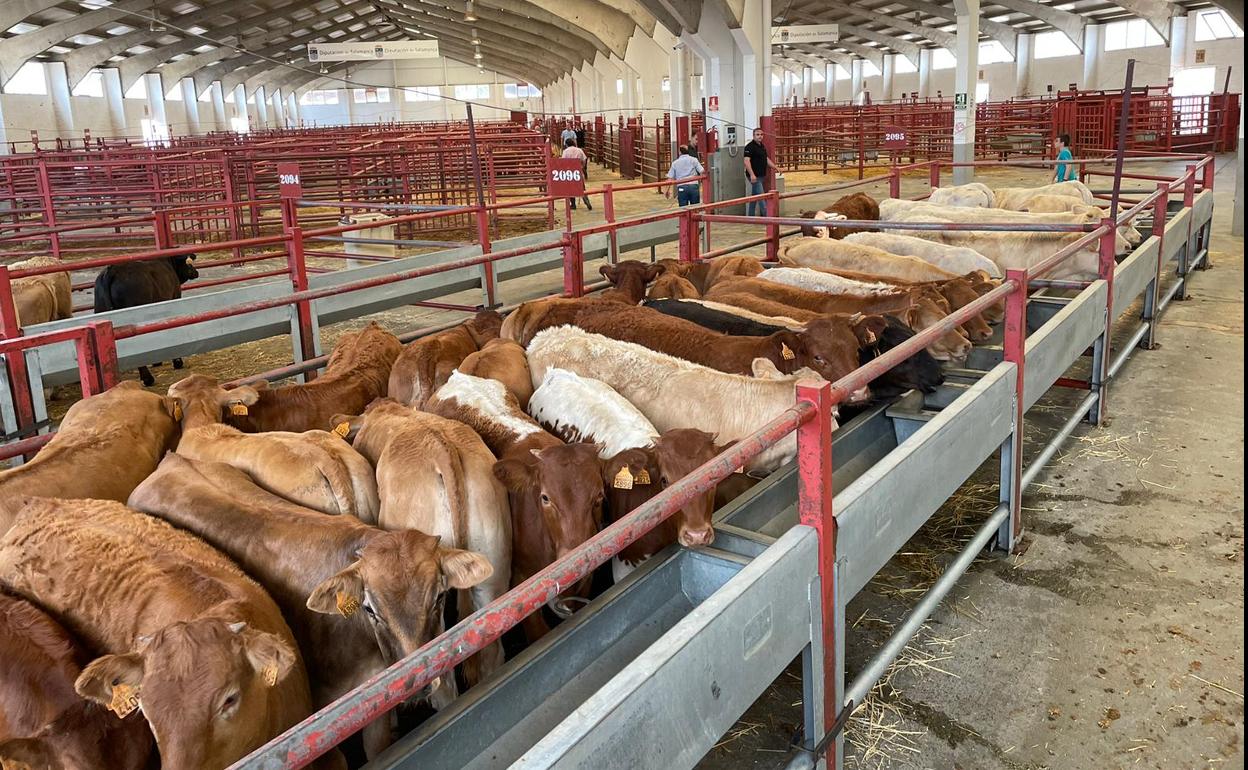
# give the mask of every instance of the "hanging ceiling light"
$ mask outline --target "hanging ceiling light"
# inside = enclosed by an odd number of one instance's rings
[[[473,46],[480,45],[481,41],[480,41],[477,29],[473,28],[471,31],[472,36],[471,43]]]
[[[322,63],[319,70],[320,74],[328,74],[328,69],[326,64]]]
[[[463,20],[467,22],[473,22],[477,21],[477,16],[475,15],[474,0],[466,0]]]
[[[167,32],[167,27],[161,22],[159,14],[155,7],[153,7],[152,14],[149,25],[149,32],[156,33],[162,33]]]

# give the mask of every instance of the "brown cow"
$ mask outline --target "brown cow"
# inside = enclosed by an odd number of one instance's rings
[[[856,221],[878,221],[880,217],[879,201],[864,193],[858,192],[840,198],[829,206],[817,211],[801,211],[802,218],[829,219],[840,219]],[[869,227],[824,227],[802,226],[800,231],[803,236],[835,239],[839,240],[852,233],[876,230]]]
[[[602,265],[599,271],[612,286],[600,293],[599,298],[634,305],[639,304],[645,296],[646,286],[655,280],[663,271],[663,266],[634,260],[624,260],[612,265]]]
[[[752,372],[754,358],[767,358],[782,372],[791,373],[803,367],[811,369],[829,381],[835,381],[859,366],[858,348],[872,344],[887,323],[881,315],[863,316],[850,323],[838,318],[821,317],[810,320],[805,331],[779,331],[765,337],[733,336],[710,330],[696,323],[664,314],[646,307],[617,307],[608,309],[587,308],[575,317],[573,323],[580,328],[615,339],[636,343],[657,351],[724,372],[747,375]]]
[[[74,683],[89,658],[79,643],[60,624],[30,602],[0,590],[0,683],[0,766],[5,768],[27,766],[34,769],[87,770],[106,767],[121,770],[143,770],[152,749],[151,734],[140,714],[119,719],[99,704],[81,698],[74,690]]]
[[[565,444],[524,413],[499,382],[455,373],[426,405],[429,411],[467,424],[476,431],[499,459],[492,470],[508,490],[512,516],[512,587],[520,583],[596,534],[601,524],[603,496],[602,466],[594,444]],[[550,630],[539,612],[526,617],[523,625],[530,641],[534,641]],[[564,591],[568,595],[581,595],[589,588],[587,580]]]
[[[417,530],[441,537],[445,545],[484,554],[492,566],[493,577],[473,585],[471,597],[460,593],[461,618],[474,609],[481,609],[506,592],[511,576],[512,530],[506,492],[492,473],[496,458],[471,428],[457,421],[421,411],[389,399],[374,402],[361,416],[339,416],[354,433],[353,446],[375,466],[380,500],[379,526],[387,530]],[[466,668],[470,685],[502,664],[502,646],[494,645]]]
[[[647,299],[697,299],[702,296],[694,284],[688,279],[675,273],[665,272],[658,277],[648,291],[646,295]]]
[[[523,410],[527,410],[529,399],[533,392],[532,380],[523,346],[512,340],[500,338],[489,341],[478,351],[469,355],[457,369],[464,374],[500,381],[517,400]]]
[[[264,587],[279,605],[307,659],[315,705],[325,706],[436,636],[443,628],[441,609],[445,590],[473,587],[490,576],[492,568],[485,556],[441,545],[438,537],[415,530],[389,532],[364,524],[351,516],[327,516],[279,498],[258,487],[245,473],[222,463],[194,462],[172,452],[130,498],[129,505],[191,532],[229,556]],[[392,721],[380,718],[362,731],[366,753],[372,757],[391,742]],[[452,677],[442,694],[455,692]]]
[[[20,595],[58,617],[88,648],[105,653],[85,667],[74,685],[79,695],[127,714],[139,705],[158,743],[162,767],[168,770],[213,770],[226,767],[311,713],[311,701],[306,673],[291,632],[272,598],[225,556],[192,535],[112,501],[33,498],[22,508],[12,528],[0,541],[0,579]]]
[[[569,324],[582,309],[595,306],[612,309],[620,307],[623,303],[604,300],[597,297],[589,297],[576,299],[557,297],[550,297],[523,303],[508,316],[502,325],[500,335],[527,347],[533,336],[542,330],[549,327]]]
[[[33,460],[16,468],[0,471],[0,534],[7,530],[24,495],[106,499],[123,502],[138,483],[155,469],[166,450],[173,444],[178,432],[177,407],[175,400],[147,392],[135,381],[121,382],[104,393],[78,401],[69,408],[55,436],[41,449]]]
[[[865,313],[894,313],[906,309],[915,302],[917,290],[898,288],[897,292],[875,294],[870,296],[836,295],[789,286],[755,278],[733,278],[717,283],[704,297],[709,300],[724,301],[722,297],[731,294],[750,294],[761,298],[824,315],[838,313],[844,314]],[[776,313],[773,315],[792,315],[788,313]]]
[[[362,329],[345,334],[340,338],[329,359],[324,373],[312,382],[271,389],[265,384],[258,385],[259,401],[250,406],[246,415],[227,415],[225,422],[245,432],[274,431],[300,432],[324,428],[334,413],[360,413],[368,403],[386,394],[391,369],[403,346],[396,337],[373,321]]]
[[[176,398],[183,411],[183,432],[177,451],[192,460],[224,462],[250,474],[261,487],[288,500],[325,513],[355,515],[367,522],[375,522],[379,506],[373,470],[366,460],[338,437],[326,431],[244,433],[222,422],[223,409],[243,412],[258,399],[258,392],[246,386],[225,390],[213,378],[203,375],[191,375],[168,388],[170,397]]]
[[[659,260],[657,264],[663,265],[668,273],[674,273],[689,280],[700,294],[704,294],[719,281],[734,277],[754,277],[763,272],[764,268],[760,260],[754,257],[737,255],[718,257],[696,263],[684,262],[669,258]]]
[[[503,318],[496,311],[482,311],[455,327],[414,341],[404,348],[394,363],[390,374],[387,395],[403,403],[420,407],[443,384],[468,355],[481,349],[487,341],[498,337]]]
[[[14,307],[19,325],[23,327],[28,327],[54,320],[70,318],[73,314],[71,281],[68,270],[15,279],[11,284]],[[10,271],[65,265],[62,260],[49,256],[37,256],[9,265]]]

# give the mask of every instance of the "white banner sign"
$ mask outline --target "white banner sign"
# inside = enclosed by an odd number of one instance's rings
[[[839,41],[839,24],[820,24],[777,27],[772,28],[771,44],[776,45],[833,42]]]
[[[351,61],[393,59],[437,58],[439,54],[438,42],[434,40],[407,40],[403,41],[322,43],[307,44],[307,57],[309,62],[336,61]]]

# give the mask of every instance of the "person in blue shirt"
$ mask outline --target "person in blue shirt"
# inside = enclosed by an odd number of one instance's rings
[[[696,178],[701,176],[704,172],[704,168],[697,159],[689,146],[681,145],[679,149],[680,154],[672,164],[666,177],[677,182],[675,186],[678,204],[682,206],[700,203],[700,196],[699,183]],[[670,198],[671,194],[671,188],[664,188],[665,195]],[[681,180],[690,180],[694,180],[685,184],[680,184]]]
[[[1073,163],[1058,163],[1055,167],[1054,182],[1072,181],[1077,179],[1077,171]],[[1056,160],[1063,161],[1073,160],[1073,155],[1069,147],[1070,143],[1070,134],[1062,133],[1055,140],[1055,147],[1058,151]]]

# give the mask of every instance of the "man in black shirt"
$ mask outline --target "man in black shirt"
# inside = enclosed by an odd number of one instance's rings
[[[770,160],[766,147],[763,142],[765,132],[760,128],[756,128],[753,132],[753,139],[745,145],[743,152],[745,173],[749,184],[748,195],[752,196],[759,195],[765,192],[764,183],[768,169],[777,170],[775,164]],[[747,216],[753,216],[757,206],[757,215],[766,216],[765,201],[750,201],[747,205]]]

